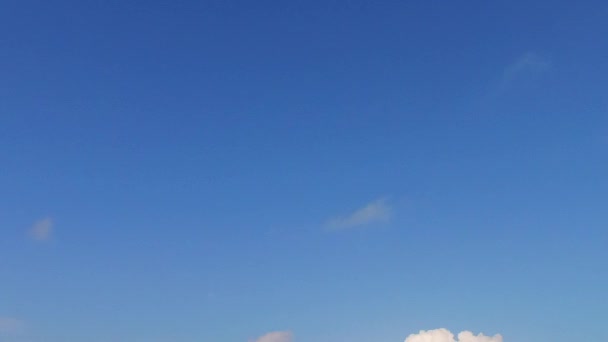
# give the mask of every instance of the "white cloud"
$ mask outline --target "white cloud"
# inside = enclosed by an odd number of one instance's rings
[[[293,340],[293,334],[289,331],[277,331],[275,332],[271,332],[264,335],[256,339],[255,342],[292,342]]]
[[[8,317],[0,317],[0,335],[13,334],[18,333],[22,331],[24,327],[24,323],[20,320],[14,318]]]
[[[387,204],[385,199],[379,199],[370,203],[346,216],[336,217],[331,219],[326,222],[326,227],[333,230],[345,229],[381,222],[385,222],[390,220],[392,208]]]
[[[551,68],[551,63],[548,59],[537,54],[533,52],[527,52],[521,56],[513,63],[506,68],[504,72],[504,81],[507,82],[524,74],[538,73],[546,71]]]
[[[53,229],[53,222],[51,218],[45,218],[35,222],[32,226],[29,231],[29,236],[33,239],[37,241],[46,241],[50,239],[52,235]]]
[[[416,334],[409,335],[405,340],[405,342],[502,342],[503,340],[502,336],[498,334],[492,336],[488,336],[481,334],[475,335],[469,331],[464,331],[459,333],[456,340],[455,337],[449,330],[441,328],[442,329],[429,330],[425,331],[423,330]]]
[[[447,329],[441,328],[440,329],[430,330],[422,330],[418,333],[409,335],[404,342],[503,342],[503,337],[499,334],[492,336],[487,336],[481,333],[476,335],[469,331],[462,331],[456,336]],[[268,333],[250,342],[293,342],[293,333],[289,331],[277,331]]]

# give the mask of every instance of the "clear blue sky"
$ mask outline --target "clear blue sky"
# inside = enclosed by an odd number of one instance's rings
[[[504,335],[505,342],[607,341],[608,295],[608,3],[604,1],[276,1],[51,1],[3,0],[0,11],[0,342],[247,342],[270,331],[291,331],[297,342],[398,342],[417,330],[443,328]]]

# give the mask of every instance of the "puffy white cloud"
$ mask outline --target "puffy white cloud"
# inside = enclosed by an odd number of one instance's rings
[[[456,340],[455,337],[449,330],[441,328],[442,329],[429,330],[425,331],[423,330],[416,334],[410,334],[405,340],[405,342],[502,342],[503,340],[501,335],[488,336],[481,334],[475,335],[469,331],[464,331],[459,333]]]
[[[277,331],[275,332],[271,332],[264,335],[256,339],[255,342],[292,342],[293,340],[293,334],[289,331]]]
[[[40,241],[46,241],[50,239],[52,235],[53,229],[53,220],[49,217],[36,221],[32,226],[29,231],[29,235],[33,240]]]
[[[332,218],[326,222],[326,227],[332,230],[346,229],[380,222],[387,222],[390,218],[392,209],[385,199],[382,198],[369,203],[361,208],[348,215]]]
[[[24,328],[24,324],[25,323],[20,320],[14,318],[8,317],[0,317],[0,334],[4,335],[8,334],[12,334],[19,333]]]

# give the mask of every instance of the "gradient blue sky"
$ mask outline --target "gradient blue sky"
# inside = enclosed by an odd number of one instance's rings
[[[3,0],[0,9],[0,342],[246,342],[271,331],[292,331],[297,342],[398,342],[419,329],[444,328],[504,335],[505,342],[608,341],[606,324],[608,301],[608,29],[607,1],[235,1],[51,1]]]

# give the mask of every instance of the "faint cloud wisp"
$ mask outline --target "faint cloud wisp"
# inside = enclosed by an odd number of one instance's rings
[[[289,331],[277,331],[275,332],[271,332],[264,335],[256,339],[254,342],[292,342],[293,340],[293,334]]]
[[[392,212],[391,206],[387,203],[386,199],[382,198],[370,203],[346,216],[335,217],[328,220],[325,225],[329,230],[340,230],[363,226],[375,223],[386,222],[390,220]]]
[[[20,333],[23,329],[25,325],[23,321],[14,318],[8,317],[0,317],[0,335],[4,335],[15,334]]]
[[[51,238],[53,230],[53,220],[49,217],[42,219],[35,222],[30,229],[28,234],[30,238],[36,241],[47,241]]]
[[[545,57],[533,52],[527,52],[521,56],[513,63],[505,68],[503,75],[503,82],[508,83],[515,79],[527,74],[534,74],[544,72],[550,69],[552,65],[551,61]]]

